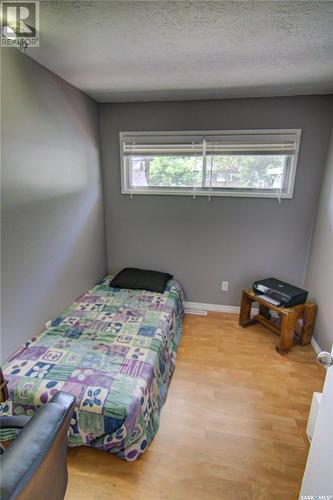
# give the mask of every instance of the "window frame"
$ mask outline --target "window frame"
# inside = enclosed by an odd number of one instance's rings
[[[209,130],[177,131],[141,131],[119,132],[120,161],[121,177],[121,194],[130,195],[151,195],[190,196],[195,197],[199,196],[214,197],[239,197],[281,199],[293,199],[301,136],[302,129],[249,129],[247,130]],[[277,134],[295,134],[295,150],[288,165],[288,175],[284,191],[274,190],[276,191],[250,188],[248,190],[243,188],[193,188],[159,187],[150,187],[130,188],[128,185],[128,177],[123,146],[126,137],[137,137],[141,136],[145,137],[164,136],[210,136],[208,137],[235,135],[233,136],[260,135],[273,135]]]

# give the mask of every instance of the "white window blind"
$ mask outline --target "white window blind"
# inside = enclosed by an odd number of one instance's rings
[[[120,143],[122,186],[122,194],[150,194],[228,196],[250,196],[284,198],[292,198],[301,130],[261,130],[255,131],[174,132],[120,132]]]

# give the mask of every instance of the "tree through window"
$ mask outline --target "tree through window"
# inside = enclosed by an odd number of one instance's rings
[[[261,131],[256,133],[248,132],[210,132],[204,136],[188,133],[167,133],[163,136],[156,133],[146,134],[121,134],[122,185],[124,193],[153,194],[188,194],[246,196],[291,197],[295,173],[300,135],[300,131]]]

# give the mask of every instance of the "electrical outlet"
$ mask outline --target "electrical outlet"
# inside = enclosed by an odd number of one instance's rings
[[[228,291],[229,287],[229,282],[227,281],[222,281],[221,286],[221,291]]]

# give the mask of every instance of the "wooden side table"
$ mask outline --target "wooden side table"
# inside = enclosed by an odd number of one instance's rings
[[[7,388],[8,382],[4,377],[2,370],[0,366],[0,403],[2,403],[8,400],[9,399],[8,386]]]
[[[284,354],[290,350],[295,342],[295,334],[298,320],[301,319],[303,320],[299,341],[302,346],[310,344],[316,315],[317,307],[314,303],[308,302],[288,308],[280,307],[274,305],[257,295],[250,289],[245,289],[242,293],[239,321],[240,326],[245,328],[258,322],[280,336],[280,340],[279,344],[276,348],[280,354]],[[271,321],[271,316],[270,311],[276,312],[280,318],[280,327]],[[251,309],[254,302],[259,303],[259,313],[251,318]]]

